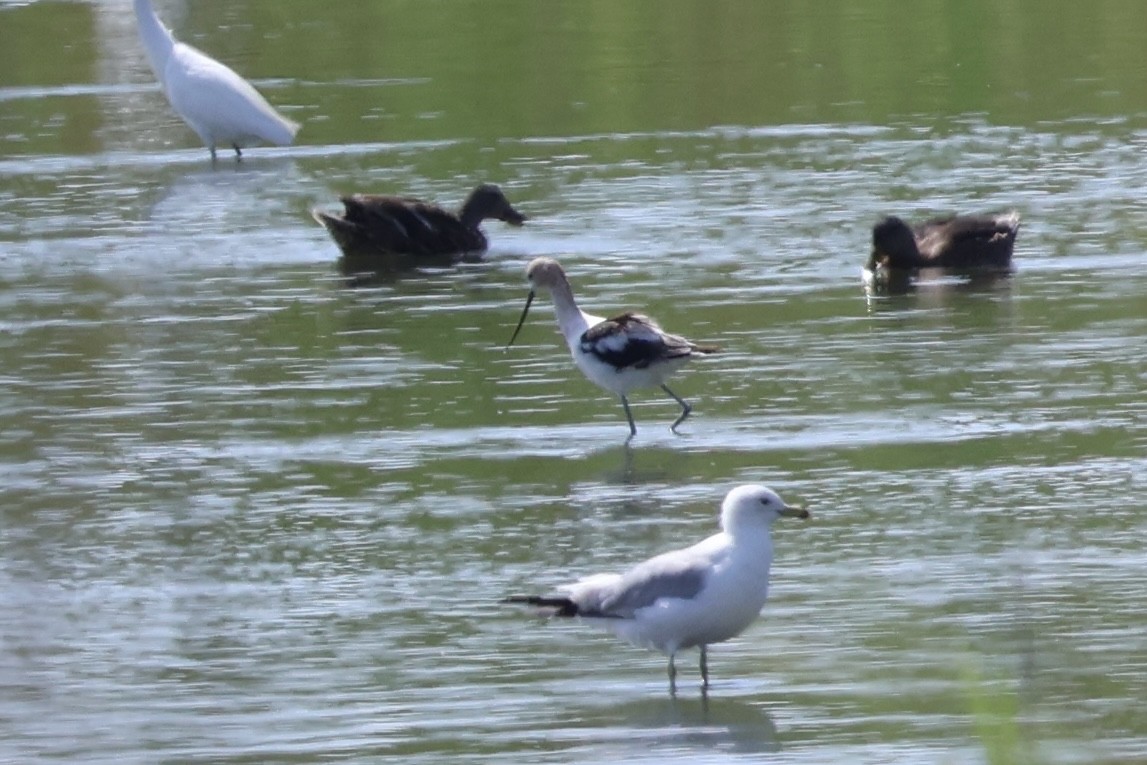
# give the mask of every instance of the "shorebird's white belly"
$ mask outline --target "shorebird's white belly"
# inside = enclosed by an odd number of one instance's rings
[[[570,344],[570,351],[577,367],[589,380],[600,387],[619,395],[626,395],[634,389],[659,387],[683,364],[687,361],[689,357],[661,360],[640,368],[631,366],[620,369],[581,349],[580,342]]]

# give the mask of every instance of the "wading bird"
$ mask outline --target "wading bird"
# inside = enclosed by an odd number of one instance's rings
[[[598,574],[558,588],[557,594],[546,596],[511,596],[502,602],[531,605],[554,617],[575,617],[611,631],[628,642],[667,653],[670,693],[676,693],[674,657],[678,651],[699,646],[702,689],[709,687],[707,646],[738,636],[756,619],[766,601],[773,550],[771,526],[778,517],[809,518],[807,509],[786,505],[778,494],[762,485],[741,485],[728,493],[720,509],[720,532],[692,546],[655,556],[620,574]]]
[[[714,353],[718,348],[699,346],[682,337],[666,333],[648,316],[627,312],[608,319],[583,312],[578,308],[568,278],[557,260],[540,256],[529,263],[526,272],[530,291],[519,321],[507,347],[512,345],[523,325],[538,290],[548,290],[554,303],[557,321],[576,365],[591,382],[619,396],[630,427],[630,438],[636,435],[636,426],[628,403],[628,394],[634,389],[659,387],[683,408],[671,427],[672,432],[691,414],[692,406],[666,386],[665,381],[693,356]]]
[[[289,145],[293,140],[299,125],[280,115],[252,86],[233,70],[191,46],[177,40],[158,18],[149,0],[133,0],[140,35],[152,69],[173,109],[199,136],[215,160],[217,146],[234,148],[237,160],[242,157],[241,148],[262,141],[278,145]]]

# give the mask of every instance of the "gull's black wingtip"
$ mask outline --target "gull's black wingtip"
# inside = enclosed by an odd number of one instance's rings
[[[566,597],[518,596],[503,597],[499,602],[505,604],[529,605],[545,610],[549,616],[570,617],[579,615],[578,605]]]

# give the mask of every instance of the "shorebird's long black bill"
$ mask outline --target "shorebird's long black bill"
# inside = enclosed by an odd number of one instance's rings
[[[506,347],[509,348],[513,343],[520,331],[524,323],[531,305],[535,297],[535,293],[532,289],[528,295],[527,300],[516,328]]]

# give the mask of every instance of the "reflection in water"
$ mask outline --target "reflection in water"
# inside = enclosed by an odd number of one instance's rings
[[[162,225],[191,232],[202,228],[207,220],[220,230],[233,230],[274,224],[268,217],[275,215],[275,207],[292,198],[291,190],[300,183],[300,173],[296,160],[288,156],[260,155],[256,161],[210,163],[204,159],[189,165],[166,166],[157,171],[161,178],[152,178],[151,193],[155,196],[147,217]]]
[[[427,272],[447,270],[454,267],[459,260],[452,255],[436,256],[421,256],[416,260],[403,255],[381,256],[376,252],[360,254],[343,252],[338,256],[337,269],[344,278],[341,282],[345,288],[353,289],[390,286],[405,278],[425,278]],[[480,255],[467,255],[462,262],[473,263],[482,262]]]
[[[940,297],[1010,290],[1014,271],[994,269],[965,271],[946,269],[921,269],[914,271],[899,269],[881,269],[877,272],[865,269],[862,276],[866,297],[871,298],[911,294]]]
[[[634,462],[635,453],[630,440],[627,439],[620,447],[609,447],[598,452],[612,467],[606,469],[601,476],[603,483],[629,486],[649,482],[653,479],[663,477],[658,474],[664,471],[651,471],[640,475],[635,471]]]
[[[672,465],[682,462],[682,456],[676,450],[657,447],[649,447],[642,449],[629,440],[625,440],[622,444],[614,446],[606,446],[592,453],[592,460],[605,465],[595,473],[599,481],[606,485],[623,486],[640,486],[665,482],[674,472]],[[621,439],[626,435],[624,425],[617,428]]]
[[[603,710],[596,709],[586,715],[588,724],[599,723],[610,732],[609,737],[632,736],[656,750],[668,749],[677,754],[716,752],[749,754],[781,751],[776,727],[771,717],[760,705],[735,699],[710,697],[703,694],[696,698],[643,698]]]
[[[992,6],[1010,17],[970,47],[942,44],[981,10],[977,4],[905,14],[877,4],[825,25],[826,4],[728,3],[698,15],[693,0],[595,5],[594,15],[520,3],[516,13],[491,13],[489,2],[351,4],[188,2],[196,42],[254,70],[309,78],[285,99],[314,110],[304,145],[212,169],[151,84],[126,0],[4,6],[0,91],[22,90],[4,105],[0,191],[0,433],[0,716],[16,734],[0,741],[2,761],[323,761],[397,755],[403,761],[611,761],[764,759],[779,746],[772,720],[751,697],[667,697],[661,658],[578,633],[554,660],[554,633],[514,626],[512,642],[485,615],[508,586],[544,569],[572,579],[711,533],[718,496],[741,479],[787,485],[826,508],[807,532],[785,541],[764,621],[721,651],[722,692],[766,665],[794,720],[809,721],[801,762],[945,762],[972,746],[967,703],[952,670],[971,651],[1052,752],[1107,765],[1142,761],[1142,643],[1145,411],[1143,391],[1145,176],[1137,127],[1147,4]],[[677,328],[727,348],[681,382],[697,409],[678,437],[668,433],[670,403],[656,394],[634,403],[645,426],[628,448],[616,400],[574,374],[551,321],[539,322],[529,354],[503,353],[522,302],[522,267],[537,254],[568,260],[591,311],[639,306]],[[337,250],[308,211],[358,187],[440,198],[483,176],[512,181],[538,224],[500,233],[482,265],[416,273],[361,291],[338,290]],[[957,208],[972,198],[985,206],[1020,203],[1035,222],[1010,278],[921,277],[901,290],[859,294],[856,279],[871,220],[891,204]],[[523,673],[511,688],[495,679],[510,642]],[[929,87],[935,112],[913,100],[903,72]],[[409,87],[361,87],[380,72]],[[60,46],[52,25],[75,32],[77,46]],[[1047,39],[1097,53],[1067,56]],[[922,41],[906,53],[884,35]],[[1009,582],[1022,555],[1024,588]]]

